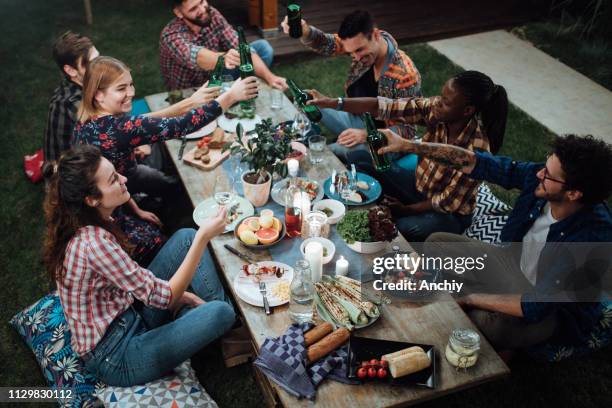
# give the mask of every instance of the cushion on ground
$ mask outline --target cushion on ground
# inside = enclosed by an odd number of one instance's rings
[[[130,387],[113,387],[105,385],[85,369],[82,360],[73,350],[70,342],[71,334],[67,324],[59,298],[56,293],[50,293],[16,315],[9,321],[33,352],[51,389],[73,389],[72,399],[58,400],[60,406],[73,407],[86,407],[103,406],[97,395],[107,406],[120,407],[169,407],[173,408],[192,407],[213,407],[217,406],[199,383],[188,361],[175,368],[176,374],[140,386]]]
[[[501,240],[501,231],[508,217],[506,215],[511,209],[511,207],[499,200],[485,183],[480,184],[476,200],[476,206],[471,225],[464,231],[464,235],[468,237],[490,243],[499,243]]]
[[[97,394],[106,407],[115,408],[131,407],[136,408],[154,407],[167,408],[199,407],[206,408],[216,408],[217,404],[213,401],[200,384],[189,362],[185,361],[174,370],[174,374],[144,385],[129,387],[121,387],[107,386]]]

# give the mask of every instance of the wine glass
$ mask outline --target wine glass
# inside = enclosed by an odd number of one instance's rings
[[[310,120],[309,122],[308,118],[303,114],[299,110],[294,119],[292,127],[294,131],[301,135],[300,136],[299,141],[305,141],[305,136],[311,127]]]
[[[224,208],[228,211],[231,206],[231,203],[233,198],[232,187],[230,186],[228,178],[222,174],[216,175],[215,182],[213,192],[213,197],[219,208]],[[230,219],[231,215],[228,212],[226,222]]]

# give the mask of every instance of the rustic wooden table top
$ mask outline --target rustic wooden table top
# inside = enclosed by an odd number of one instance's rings
[[[465,371],[458,371],[445,360],[444,351],[449,335],[454,328],[469,328],[477,330],[455,301],[448,295],[440,295],[433,301],[419,303],[396,300],[382,307],[382,316],[375,324],[358,332],[360,336],[435,345],[437,353],[437,387],[433,389],[388,386],[383,384],[347,385],[332,381],[326,381],[317,389],[316,406],[329,407],[389,407],[411,405],[485,382],[509,374],[509,369],[482,335],[479,360],[475,366]],[[232,283],[244,263],[224,248],[224,244],[235,246],[256,260],[271,260],[269,251],[251,251],[239,245],[232,234],[225,234],[211,240],[212,250],[228,286],[248,326],[255,345],[258,349],[267,337],[275,337],[284,333],[290,323],[287,305],[276,307],[272,315],[266,316],[261,308],[252,306],[239,299],[234,291]],[[206,198],[211,197],[217,175],[224,177],[225,172],[222,166],[207,172],[185,165],[177,160],[179,141],[174,140],[166,142],[169,152],[194,207]],[[273,111],[269,108],[270,88],[262,84],[257,102],[257,113],[263,118],[271,117],[275,123],[293,119],[296,109],[286,97],[282,109]],[[342,163],[326,148],[324,162],[312,167],[307,159],[301,161],[302,170],[312,179],[322,182],[331,175],[333,169],[343,169]],[[276,401],[267,401],[271,404],[280,403],[285,406],[311,406],[311,402],[297,399],[266,379],[262,374],[258,378]],[[397,245],[404,250],[409,250],[410,246],[401,235],[388,245],[386,252],[390,252],[393,245]],[[370,262],[377,254],[371,256],[363,255],[363,263]],[[156,99],[165,99],[164,94],[159,94]],[[186,151],[196,143],[189,142]]]

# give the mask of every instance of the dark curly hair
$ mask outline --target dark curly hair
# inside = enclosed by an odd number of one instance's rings
[[[557,137],[552,141],[552,153],[557,156],[560,161],[565,177],[567,189],[581,191],[583,195],[580,202],[590,205],[606,200],[612,192],[612,145],[597,139],[590,135],[580,136],[571,134]]]
[[[95,175],[100,165],[102,156],[98,148],[90,145],[78,145],[62,154],[58,162],[49,162],[45,165],[44,174],[47,180],[47,192],[44,202],[44,209],[47,229],[43,250],[43,259],[48,273],[51,280],[61,280],[65,274],[64,262],[67,245],[80,228],[89,225],[99,226],[114,234],[121,246],[129,253],[134,248],[128,242],[121,230],[112,222],[104,219],[96,208],[92,208],[85,203],[85,197],[100,198],[101,194],[97,186]]]
[[[370,40],[375,26],[374,20],[372,16],[368,11],[361,10],[357,10],[345,16],[338,31],[338,36],[343,40],[354,37],[361,33]]]

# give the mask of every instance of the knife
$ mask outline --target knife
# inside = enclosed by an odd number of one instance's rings
[[[182,136],[181,144],[178,153],[178,160],[182,160],[183,153],[187,142],[187,136],[186,134]]]
[[[253,264],[257,262],[252,261],[248,256],[242,253],[233,247],[227,244],[224,244],[224,246],[227,250],[240,258],[246,262],[250,264]]]

